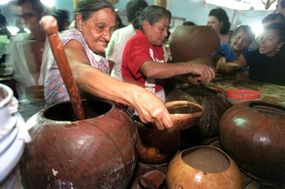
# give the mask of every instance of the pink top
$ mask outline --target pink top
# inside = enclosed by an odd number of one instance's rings
[[[69,96],[66,89],[60,74],[60,73],[54,58],[51,54],[50,58],[51,57],[48,61],[48,65],[47,70],[45,81],[45,99],[47,103],[47,104],[51,104],[64,101],[68,101],[69,100]],[[76,28],[65,31],[61,36],[61,40],[65,46],[70,40],[76,40],[80,42],[84,48],[87,56],[89,60],[90,65],[95,68],[107,74],[109,74],[110,69],[109,67],[108,60],[101,56],[96,54],[90,49],[83,36]]]

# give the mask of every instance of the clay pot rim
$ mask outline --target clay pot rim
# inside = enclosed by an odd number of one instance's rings
[[[196,146],[191,148],[185,149],[180,152],[179,153],[179,157],[182,162],[184,162],[183,160],[183,156],[185,152],[189,151],[193,151],[200,148],[206,148],[213,149],[221,153],[226,157],[229,162],[229,167],[225,170],[220,172],[214,173],[207,173],[210,174],[220,174],[224,172],[225,172],[231,168],[232,164],[236,164],[235,163],[228,154],[219,148],[214,146],[207,146],[199,145],[201,146]],[[184,163],[186,167],[192,169],[200,171],[202,170],[199,170],[185,163]]]
[[[204,109],[200,104],[192,102],[193,101],[181,100],[176,100],[174,101],[170,101],[165,103],[165,106],[168,108],[174,105],[181,105],[179,104],[184,105],[184,104],[188,105],[191,105],[196,107],[200,109],[201,110],[196,112],[190,113],[185,114],[179,113],[181,115],[185,115],[189,114],[194,115],[198,114],[203,113]]]
[[[45,112],[46,112],[52,108],[61,104],[71,104],[71,102],[69,101],[59,102],[48,106],[38,112],[37,114],[41,115],[41,116],[43,120],[52,121],[56,123],[66,124],[73,123],[80,121],[82,121],[92,119],[98,118],[104,115],[106,115],[111,112],[111,111],[115,109],[115,104],[114,102],[100,99],[83,99],[80,101],[85,101],[89,100],[98,101],[104,102],[110,104],[111,108],[106,112],[98,116],[90,118],[88,118],[81,120],[70,121],[60,120],[56,120],[50,119],[45,116]]]
[[[13,93],[12,89],[7,86],[3,84],[0,84],[0,87],[3,92],[5,96],[4,95],[0,101],[0,108],[4,108],[11,100],[13,97]]]

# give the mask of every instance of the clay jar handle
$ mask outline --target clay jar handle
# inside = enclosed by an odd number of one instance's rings
[[[85,118],[85,114],[79,93],[78,89],[72,75],[72,72],[67,59],[66,54],[65,54],[63,45],[58,35],[58,30],[57,23],[55,18],[51,16],[45,16],[41,19],[40,23],[45,32],[46,32],[51,48],[53,54],[55,59],[61,75],[68,92],[72,106],[74,112],[76,117],[81,120]]]
[[[249,105],[249,107],[260,112],[262,112],[276,115],[280,115],[285,116],[285,107],[280,105],[274,104],[263,102],[251,102]]]

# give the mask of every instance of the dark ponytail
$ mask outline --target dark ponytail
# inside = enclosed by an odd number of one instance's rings
[[[170,21],[171,19],[171,13],[166,9],[162,7],[154,5],[150,6],[149,6],[144,9],[137,18],[138,19],[135,19],[133,23],[133,27],[136,29],[141,29],[142,31],[142,25],[143,21],[147,21],[152,25],[154,24],[163,18],[167,17]]]

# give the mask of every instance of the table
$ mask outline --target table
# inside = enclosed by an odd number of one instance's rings
[[[225,78],[225,79],[220,78],[215,80],[207,85],[207,86],[211,88],[232,89],[250,89],[257,90],[261,92],[261,100],[263,100],[269,102],[285,105],[285,86],[257,82],[252,80],[244,79],[229,79]]]

